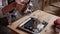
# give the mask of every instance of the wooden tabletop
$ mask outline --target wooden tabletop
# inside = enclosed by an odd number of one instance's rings
[[[45,12],[40,10],[38,10],[34,12],[29,16],[22,17],[22,18],[16,21],[10,25],[8,25],[9,28],[16,32],[20,34],[29,34],[21,30],[16,29],[18,25],[22,23],[27,19],[30,17],[33,17],[38,19],[41,18],[48,23],[47,27],[41,32],[39,33],[42,34],[53,34],[53,29],[51,27],[53,24],[54,20],[57,20],[55,19],[60,18],[56,16]]]

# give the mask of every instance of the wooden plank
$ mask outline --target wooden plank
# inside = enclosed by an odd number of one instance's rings
[[[45,0],[47,1],[47,5],[46,6],[50,5],[49,4],[49,0]]]
[[[42,0],[42,5],[41,10],[44,11],[44,8],[49,5],[49,0]]]
[[[58,7],[60,7],[60,2],[56,2],[58,3],[52,3],[51,5]]]
[[[49,5],[53,4],[52,3],[52,0],[49,0]]]
[[[42,5],[41,10],[43,11],[45,7],[45,2],[46,1],[42,0]]]

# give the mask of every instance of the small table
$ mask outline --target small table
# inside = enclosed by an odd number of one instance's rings
[[[45,12],[40,10],[38,10],[34,12],[29,16],[22,17],[22,18],[16,21],[10,25],[8,25],[9,28],[16,32],[20,34],[28,34],[28,33],[21,30],[16,29],[18,25],[19,25],[25,21],[27,19],[32,16],[33,17],[38,18],[38,15],[41,15],[39,17],[46,21],[48,24],[44,30],[39,33],[42,34],[53,34],[53,30],[51,27],[54,23],[53,24],[54,20],[57,20],[55,19],[60,18],[56,16]],[[55,31],[54,33],[55,34]]]

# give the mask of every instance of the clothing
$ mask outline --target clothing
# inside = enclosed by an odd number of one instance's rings
[[[8,29],[7,25],[9,24],[7,18],[5,16],[4,18],[0,18],[0,34],[10,34],[12,32]]]
[[[5,26],[1,26],[0,24],[0,34],[11,34],[11,31]]]
[[[0,18],[0,25],[5,26],[7,26],[9,24],[7,18],[8,17],[2,17],[4,18]]]

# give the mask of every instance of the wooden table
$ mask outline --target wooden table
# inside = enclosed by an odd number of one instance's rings
[[[14,23],[11,24],[11,25],[8,25],[8,27],[14,31],[20,34],[29,34],[21,30],[16,29],[19,24],[20,24],[23,22],[27,19],[32,16],[32,17],[38,18],[38,16],[39,16],[39,18],[41,18],[44,20],[49,24],[46,27],[43,31],[40,32],[40,34],[53,34],[53,29],[51,27],[53,25],[54,20],[56,20],[57,18],[60,18],[51,14],[45,12],[40,10],[38,10],[32,13],[30,16],[26,16],[21,18],[22,18],[14,22]],[[39,15],[40,15],[40,16]],[[46,32],[45,32],[46,31]],[[55,33],[55,32],[54,33]]]

